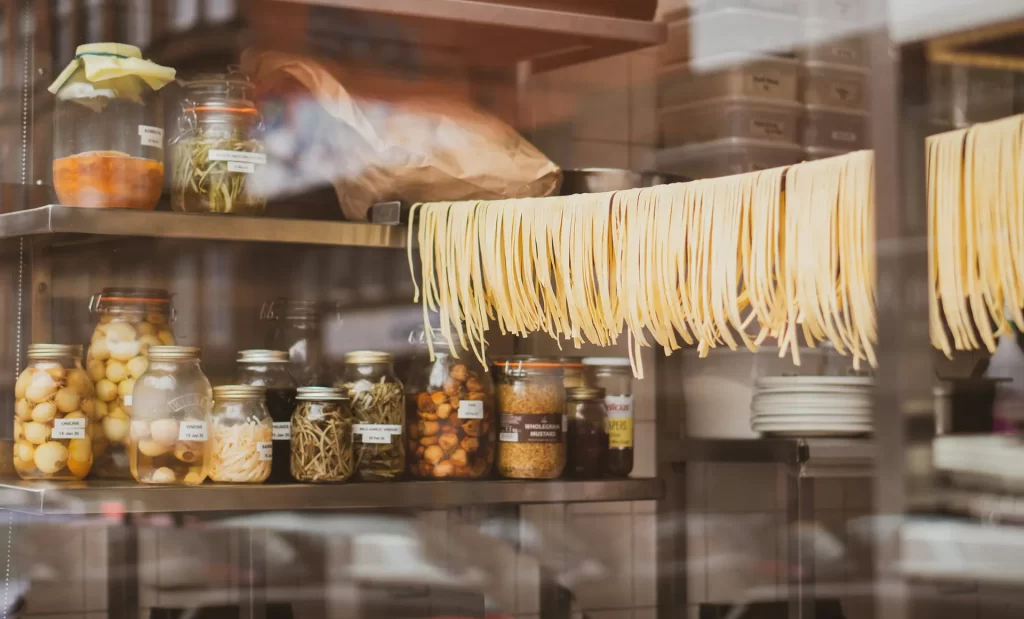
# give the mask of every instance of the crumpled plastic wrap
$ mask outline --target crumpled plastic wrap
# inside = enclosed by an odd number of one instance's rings
[[[343,84],[348,74],[345,69],[330,62],[282,52],[248,50],[243,56],[242,69],[254,79],[261,91],[293,92],[298,88],[306,92],[326,114],[318,117],[315,141],[318,162],[316,175],[327,179],[336,190],[345,218],[364,221],[372,204],[390,200],[411,202],[538,197],[558,193],[562,170],[512,128],[494,116],[480,110],[459,95],[439,96],[391,89],[385,93],[357,94]],[[267,188],[271,194],[283,193],[272,177]],[[274,137],[267,139],[268,148],[273,149]],[[290,156],[302,157],[304,153],[294,152]]]

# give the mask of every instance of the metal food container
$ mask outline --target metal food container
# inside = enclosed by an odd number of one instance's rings
[[[803,107],[799,104],[788,101],[779,101],[734,97],[725,97],[659,111],[660,142],[663,147],[672,147],[690,143],[711,141],[730,137],[759,139],[782,142],[797,143],[799,138],[798,127]]]

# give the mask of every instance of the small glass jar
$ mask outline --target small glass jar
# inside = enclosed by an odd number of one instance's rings
[[[132,393],[133,409],[128,453],[132,476],[140,483],[197,485],[203,483],[209,472],[211,449],[209,434],[213,401],[210,383],[200,368],[198,348],[173,346],[154,346],[149,349],[149,367],[137,381]]]
[[[497,424],[493,385],[489,376],[470,353],[456,360],[451,353],[439,330],[434,331],[435,362],[425,358],[411,365],[406,382],[407,440],[410,473],[417,478],[459,478],[478,479],[490,474],[495,459]],[[424,332],[420,329],[411,336],[410,342],[424,345]]]
[[[392,355],[383,352],[367,351],[358,351],[345,354],[345,371],[338,386],[350,400],[354,424],[353,430],[356,453],[357,473],[362,481],[387,481],[398,479],[406,469],[405,444],[402,437],[405,423],[405,399],[403,386],[394,373]]]
[[[580,479],[596,479],[604,476],[607,465],[609,439],[607,429],[607,413],[604,402],[605,392],[601,388],[579,387],[567,390],[568,444],[568,475]]]
[[[82,350],[80,346],[54,344],[35,344],[28,348],[28,366],[17,379],[15,387],[14,466],[19,476],[27,480],[82,480],[89,474],[93,461],[90,433],[96,428],[92,423],[95,413],[92,384],[81,365]]]
[[[209,476],[213,482],[244,483],[263,483],[271,475],[273,453],[272,442],[273,424],[265,402],[265,388],[258,386],[240,385],[216,386],[213,390],[214,404],[210,437],[211,449]]]
[[[565,395],[563,365],[559,360],[528,357],[513,357],[505,360],[497,390],[497,399],[500,416],[500,428],[497,463],[499,472],[503,477],[525,479],[553,479],[562,475],[566,462],[566,439],[567,419],[565,415]]]
[[[264,387],[266,404],[272,420],[273,463],[268,481],[274,483],[287,483],[293,481],[290,470],[291,449],[290,445],[291,431],[291,416],[295,408],[297,384],[288,370],[288,353],[283,351],[257,349],[240,351],[239,355],[238,384]]]
[[[170,295],[166,290],[138,288],[106,288],[90,300],[90,311],[98,317],[90,342],[85,367],[96,393],[96,428],[92,436],[94,458],[93,475],[99,478],[126,479],[131,476],[127,452],[132,405],[132,394],[135,383],[148,367],[148,351],[151,346],[175,345],[175,337],[172,330],[173,314]]]
[[[604,389],[606,394],[604,400],[608,418],[609,449],[606,473],[608,477],[629,477],[634,465],[634,423],[633,376],[628,358],[602,357],[590,357],[584,359],[589,381],[594,386]]]
[[[260,114],[252,100],[253,84],[244,74],[235,71],[227,74],[206,75],[183,83],[184,96],[179,124],[179,133],[172,142],[173,163],[171,205],[176,211],[252,215],[260,215],[266,210],[267,196],[259,186],[259,172],[267,160],[260,134],[262,129]]]
[[[354,473],[355,463],[353,452],[353,421],[346,396],[339,389],[318,387],[299,387],[297,395],[297,406],[291,418],[291,475],[296,481],[317,483],[346,482]]]
[[[323,360],[322,349],[323,334],[322,325],[325,318],[325,304],[311,300],[275,299],[264,304],[261,309],[261,319],[270,322],[271,326],[268,346],[272,349],[287,351],[289,359],[289,370],[299,386],[329,386],[332,382]]]

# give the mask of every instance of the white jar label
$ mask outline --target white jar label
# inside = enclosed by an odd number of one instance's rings
[[[259,165],[266,164],[267,160],[266,154],[240,151],[222,150],[210,150],[208,157],[208,161],[222,161],[238,163],[244,163],[252,165]]]
[[[257,448],[259,455],[259,459],[262,461],[268,461],[272,460],[272,441],[261,441],[257,443]]]
[[[856,142],[857,138],[857,134],[855,132],[847,131],[840,131],[839,130],[831,132],[831,138],[836,141],[851,143]]]
[[[207,424],[203,421],[182,421],[179,426],[179,435],[178,440],[183,441],[207,441]]]
[[[123,401],[124,405],[128,407],[132,406],[132,403],[133,399],[131,394],[130,394],[123,396]]]
[[[459,404],[458,418],[463,419],[484,419],[484,405],[483,401],[477,400],[461,400]]]
[[[607,395],[605,401],[608,417],[614,419],[632,419],[634,415],[633,410],[633,396]]]
[[[769,71],[763,71],[750,74],[751,85],[754,92],[765,94],[769,94],[773,93],[781,88],[783,81],[782,73]]]
[[[291,427],[290,422],[273,422],[272,435],[272,440],[291,440]]]
[[[74,418],[72,419],[55,419],[53,429],[51,435],[51,439],[83,439],[87,438],[87,419],[83,418]]]
[[[250,163],[229,161],[227,164],[227,168],[228,172],[233,172],[251,174],[255,172],[255,164]]]
[[[499,435],[499,441],[502,442],[519,443],[519,436],[518,432],[501,432]]]
[[[159,148],[163,148],[164,142],[164,130],[158,127],[139,125],[138,130],[141,145]]]
[[[359,442],[365,444],[391,444],[393,436],[402,434],[402,426],[395,424],[357,424],[353,426],[353,434],[359,437]]]

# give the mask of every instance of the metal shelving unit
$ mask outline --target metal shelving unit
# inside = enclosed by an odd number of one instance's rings
[[[800,478],[831,477],[869,477],[873,475],[876,449],[871,438],[824,438],[714,439],[691,438],[678,441],[666,441],[659,443],[659,454],[671,461],[686,462],[759,462],[792,465],[794,474]]]

